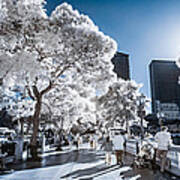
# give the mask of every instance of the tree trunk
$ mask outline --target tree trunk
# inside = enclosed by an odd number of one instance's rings
[[[52,85],[51,81],[50,81],[48,86],[43,90],[40,93],[36,85],[33,85],[32,88],[34,96],[33,97],[31,91],[28,87],[28,93],[30,97],[34,100],[36,100],[35,110],[34,114],[32,118],[33,126],[33,133],[31,141],[31,153],[32,157],[34,160],[39,159],[37,155],[37,149],[38,147],[37,138],[39,126],[39,118],[41,110],[42,103],[42,99],[43,95],[47,93],[51,90],[52,86]]]
[[[22,118],[20,119],[21,127],[21,137],[24,138],[24,118]]]
[[[38,147],[37,139],[39,126],[39,119],[41,108],[42,101],[41,103],[41,98],[38,98],[35,106],[35,111],[33,117],[33,133],[31,143],[31,151],[32,159],[36,160],[37,159],[38,159],[37,149]]]

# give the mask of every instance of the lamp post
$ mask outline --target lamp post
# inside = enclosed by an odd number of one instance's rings
[[[145,95],[141,93],[139,97],[138,95],[138,102],[137,100],[138,110],[138,116],[140,117],[141,121],[140,120],[141,128],[141,134],[142,132],[141,137],[143,140],[144,135],[144,131],[143,120],[146,114],[145,107],[147,102],[149,102],[149,100],[147,100]]]

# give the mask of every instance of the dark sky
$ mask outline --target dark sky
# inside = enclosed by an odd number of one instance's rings
[[[179,54],[180,50],[180,0],[69,0],[65,1],[55,0],[48,0],[46,8],[49,14],[57,5],[63,2],[67,2],[71,4],[74,8],[87,15],[98,25],[101,31],[110,36],[116,40],[118,44],[118,50],[122,52],[128,53],[130,56],[130,64],[131,78],[135,80],[139,83],[145,84],[142,90],[146,95],[150,97],[149,72],[148,65],[152,59],[170,59],[175,60]]]

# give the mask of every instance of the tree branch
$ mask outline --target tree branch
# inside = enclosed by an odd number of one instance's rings
[[[53,85],[51,81],[49,79],[49,84],[45,89],[40,92],[41,97],[43,94],[45,94],[52,89],[53,86],[51,85]]]
[[[70,63],[70,64],[64,67],[58,74],[57,76],[56,74],[56,78],[57,78],[63,74],[68,68],[73,67],[71,66],[75,63]]]
[[[26,88],[28,92],[29,97],[33,100],[35,100],[34,96],[33,96],[31,91],[29,87],[27,85]]]
[[[33,88],[33,92],[35,96],[35,97],[39,98],[40,96],[40,94],[36,86],[34,85],[31,87]]]

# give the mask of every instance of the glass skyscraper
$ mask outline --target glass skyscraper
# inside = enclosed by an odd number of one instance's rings
[[[129,56],[128,54],[124,54],[124,53],[117,52],[113,58],[112,57],[112,62],[114,65],[114,72],[118,75],[116,76],[125,80],[130,80],[129,65]]]
[[[152,107],[152,112],[156,114],[160,111],[164,113],[166,118],[169,119],[180,119],[180,110],[179,112],[180,106],[180,85],[178,81],[180,76],[180,70],[177,66],[175,62],[176,61],[157,60],[153,60],[150,64],[150,81],[151,87]]]

